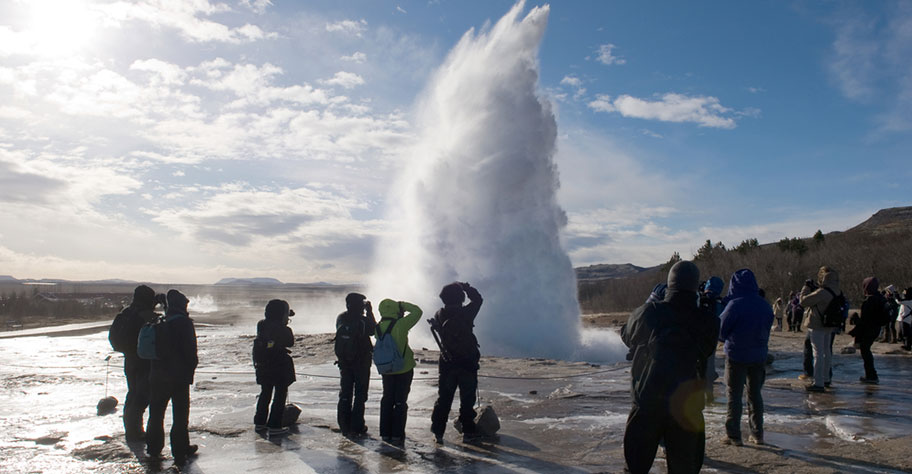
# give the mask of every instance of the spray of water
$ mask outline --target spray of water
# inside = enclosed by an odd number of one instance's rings
[[[442,286],[452,281],[468,281],[483,292],[486,304],[476,323],[476,332],[485,354],[597,360],[615,359],[621,350],[599,337],[582,337],[575,273],[560,240],[560,231],[566,224],[566,215],[555,200],[559,183],[553,159],[557,129],[550,103],[538,95],[538,48],[547,24],[549,6],[533,8],[523,18],[524,2],[520,1],[490,29],[477,33],[471,29],[460,40],[431,80],[417,107],[418,139],[399,182],[391,190],[391,220],[400,224],[379,247],[369,293],[374,296],[414,300],[431,312],[441,305],[436,296]],[[592,341],[607,350],[585,345]]]

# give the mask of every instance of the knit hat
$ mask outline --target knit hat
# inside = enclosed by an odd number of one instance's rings
[[[265,315],[266,319],[277,320],[282,321],[286,315],[290,317],[294,315],[294,311],[290,310],[289,305],[286,301],[278,299],[273,299],[268,302],[265,309]]]
[[[156,305],[155,298],[155,293],[153,289],[146,285],[137,286],[134,291],[132,305],[141,308],[152,308]]]
[[[187,297],[179,291],[175,289],[170,289],[167,293],[166,299],[167,303],[168,312],[186,312],[189,301]]]
[[[670,270],[667,281],[668,289],[672,291],[680,291],[697,292],[700,282],[700,276],[698,267],[691,261],[682,260],[676,263]]]
[[[874,295],[878,293],[879,282],[876,277],[869,277],[864,279],[862,285],[863,291],[865,295]]]
[[[358,293],[352,292],[347,295],[345,299],[346,305],[347,310],[362,310],[364,307],[364,301],[367,297],[365,295]]]
[[[439,295],[441,299],[446,306],[453,306],[462,305],[465,299],[465,293],[462,284],[458,282],[454,282],[444,286]]]

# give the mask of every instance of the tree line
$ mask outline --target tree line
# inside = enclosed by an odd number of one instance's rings
[[[854,307],[860,306],[863,296],[860,282],[868,276],[876,276],[884,286],[892,284],[901,290],[912,285],[912,254],[907,238],[900,233],[881,233],[853,232],[824,234],[819,230],[810,238],[785,238],[774,244],[760,245],[756,239],[748,239],[729,249],[721,242],[707,240],[691,259],[699,266],[703,280],[713,275],[721,277],[726,283],[726,293],[729,278],[733,272],[741,268],[750,268],[755,274],[769,301],[773,301],[778,297],[786,298],[791,290],[798,292],[806,279],[816,279],[817,270],[825,264],[839,273],[841,289]],[[669,268],[682,258],[676,251],[668,261],[657,270],[645,272],[626,278],[579,282],[579,302],[584,313],[601,313],[630,311],[643,304],[655,284],[666,281]]]

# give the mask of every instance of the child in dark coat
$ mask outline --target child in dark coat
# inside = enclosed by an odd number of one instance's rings
[[[257,336],[254,342],[253,356],[256,373],[256,381],[262,388],[257,404],[254,422],[257,431],[268,431],[269,436],[281,436],[287,434],[288,429],[281,425],[289,386],[296,380],[293,361],[288,350],[294,343],[294,334],[288,326],[289,317],[295,315],[285,300],[270,300],[265,309],[265,318],[257,323]],[[268,409],[272,399],[272,409]]]

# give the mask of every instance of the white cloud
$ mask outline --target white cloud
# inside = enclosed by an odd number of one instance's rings
[[[574,89],[573,99],[578,100],[586,94],[587,90],[586,88],[582,87],[583,83],[581,79],[574,75],[568,75],[563,78],[560,82],[561,86],[562,85],[568,86]]]
[[[685,122],[696,123],[703,127],[731,129],[736,127],[735,120],[729,116],[733,114],[732,110],[721,105],[717,98],[709,96],[703,96],[689,97],[685,95],[673,93],[667,93],[657,101],[651,101],[633,97],[628,95],[622,95],[612,100],[608,95],[599,95],[587,105],[592,109],[599,112],[617,112],[626,117],[673,122]]]
[[[357,74],[344,71],[339,71],[330,79],[319,81],[323,84],[333,86],[339,86],[346,89],[351,89],[357,86],[362,85],[365,83],[364,79]]]
[[[353,62],[360,64],[366,62],[367,58],[366,54],[362,52],[356,52],[351,55],[347,56],[342,56],[340,59],[344,61],[348,61]]]
[[[359,20],[343,20],[333,23],[327,23],[325,26],[326,31],[331,32],[339,32],[360,37],[365,30],[366,32],[367,21],[363,19]]]
[[[611,65],[613,64],[622,65],[626,63],[626,59],[618,57],[613,55],[613,50],[617,47],[613,44],[604,44],[599,46],[596,52],[595,60],[606,65]]]
[[[256,13],[260,14],[264,13],[266,9],[272,5],[272,0],[240,0],[240,4],[250,9]]]
[[[152,0],[139,4],[117,1],[107,4],[100,5],[96,8],[106,16],[104,23],[120,26],[129,21],[139,21],[147,23],[156,28],[166,27],[178,30],[183,38],[193,42],[212,42],[243,43],[268,38],[276,38],[277,34],[264,32],[257,25],[246,24],[238,28],[232,28],[224,24],[202,18],[213,14],[230,12],[230,7],[220,3],[211,3],[207,0],[195,0],[191,2],[160,0]]]
[[[565,76],[560,82],[561,85],[567,85],[573,87],[579,87],[582,85],[582,81],[578,77],[570,75],[572,76]]]
[[[398,5],[397,4],[396,9],[397,11],[404,14],[407,14],[407,11],[400,6]]]
[[[879,132],[907,132],[912,130],[912,67],[909,60],[912,55],[912,5],[900,2],[891,5],[876,15],[866,11],[863,6],[851,6],[842,8],[833,22],[836,36],[832,46],[832,55],[829,66],[831,77],[845,97],[851,100],[880,107],[881,111],[876,119]]]

